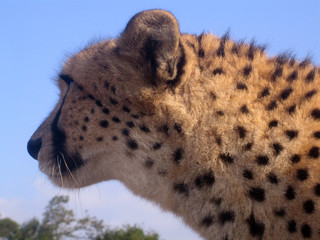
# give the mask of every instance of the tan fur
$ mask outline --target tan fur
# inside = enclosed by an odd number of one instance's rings
[[[69,188],[76,188],[111,179],[121,180],[133,193],[157,203],[162,208],[181,216],[185,222],[206,239],[320,239],[320,168],[319,161],[320,115],[319,69],[307,62],[299,62],[281,57],[269,58],[261,49],[251,45],[234,43],[226,37],[221,39],[209,34],[198,36],[184,34],[180,36],[178,22],[170,13],[160,10],[141,12],[131,20],[120,37],[93,45],[77,54],[67,61],[61,74],[70,77],[75,81],[69,88],[60,78],[61,98],[55,109],[35,133],[30,141],[41,139],[42,143],[37,156],[41,169],[56,185]],[[65,133],[65,140],[57,153],[54,141],[55,129]],[[70,170],[66,168],[78,155],[84,165]],[[101,121],[107,121],[108,125],[103,127]]]

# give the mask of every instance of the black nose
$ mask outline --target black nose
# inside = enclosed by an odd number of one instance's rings
[[[27,149],[29,153],[33,158],[37,160],[38,154],[41,148],[42,144],[42,139],[40,138],[36,139],[30,139],[27,145]]]

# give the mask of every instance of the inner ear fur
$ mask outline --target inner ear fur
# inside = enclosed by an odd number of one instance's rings
[[[153,85],[157,85],[162,82],[166,82],[174,79],[177,74],[177,67],[181,52],[179,46],[180,32],[178,23],[175,17],[169,12],[162,10],[150,10],[141,12],[134,16],[128,23],[124,31],[119,38],[119,45],[120,53],[133,61],[139,62],[145,70],[148,77]]]

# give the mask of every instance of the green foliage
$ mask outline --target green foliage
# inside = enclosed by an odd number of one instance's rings
[[[142,229],[136,226],[131,226],[127,225],[123,227],[125,228],[120,229],[116,229],[114,230],[110,229],[106,230],[104,234],[102,239],[105,240],[157,240],[159,239],[159,235],[155,233],[148,233],[146,236]],[[96,239],[99,240],[101,239]]]
[[[13,239],[17,239],[17,237],[19,233],[19,225],[18,223],[14,221],[9,218],[3,218],[5,219],[0,219],[0,237],[2,237],[9,240]]]
[[[145,234],[142,229],[135,225],[134,226],[126,225],[121,228],[111,229],[103,224],[103,221],[91,216],[86,211],[86,216],[80,219],[76,219],[73,211],[66,208],[66,206],[69,201],[68,196],[56,196],[51,199],[49,203],[45,208],[45,209],[41,223],[38,219],[34,218],[20,225],[12,219],[8,218],[0,219],[0,240],[48,240],[79,239],[102,240],[159,240],[159,235],[153,232]]]

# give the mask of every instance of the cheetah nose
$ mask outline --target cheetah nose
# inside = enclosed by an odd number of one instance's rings
[[[35,159],[37,160],[38,154],[41,148],[42,144],[42,139],[40,138],[36,139],[30,139],[27,145],[27,149],[29,154]]]

